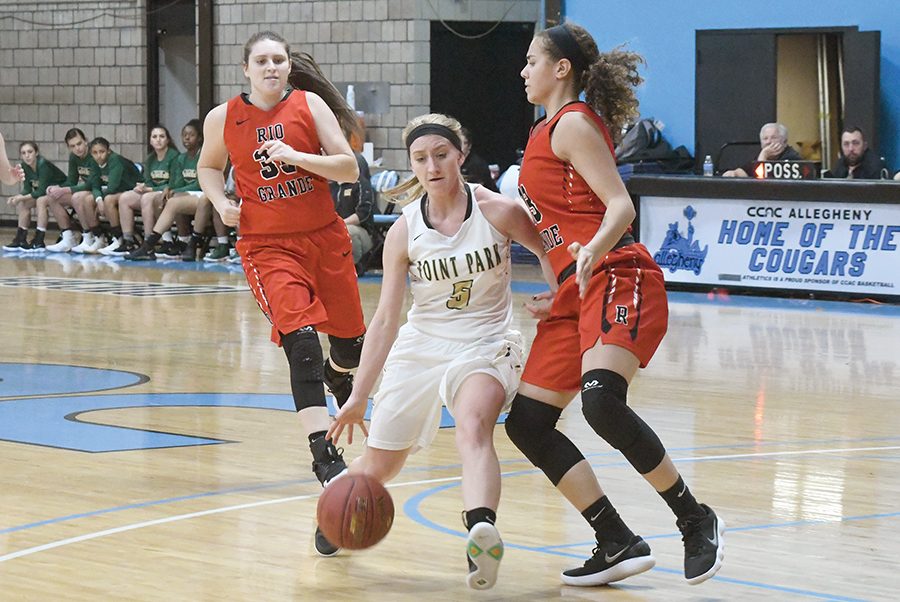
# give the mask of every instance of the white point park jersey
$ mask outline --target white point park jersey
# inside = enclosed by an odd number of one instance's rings
[[[509,330],[512,320],[510,254],[509,240],[494,228],[482,213],[472,194],[473,186],[467,185],[469,208],[466,219],[457,233],[449,238],[429,226],[423,213],[425,195],[403,208],[408,227],[409,274],[414,303],[407,314],[408,324],[424,334],[449,340],[474,341],[505,336]]]

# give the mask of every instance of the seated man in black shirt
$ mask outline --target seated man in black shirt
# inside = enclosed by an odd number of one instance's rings
[[[494,192],[499,192],[491,175],[489,167],[486,161],[478,155],[472,151],[472,137],[471,132],[463,126],[461,139],[462,151],[465,158],[460,170],[467,183],[480,184]]]
[[[373,215],[375,208],[375,195],[371,184],[369,167],[365,158],[360,153],[355,153],[359,168],[359,177],[358,182],[339,184],[332,182],[330,185],[336,211],[344,221],[352,240],[352,252],[358,275],[362,275],[365,271],[365,265],[360,261],[374,247],[373,236],[374,224]]]
[[[860,128],[853,126],[848,126],[843,131],[841,137],[841,155],[835,165],[829,170],[824,173],[824,177],[850,179],[880,179],[888,177],[883,159],[870,149]]]
[[[761,129],[759,133],[761,149],[755,161],[734,169],[726,171],[722,175],[726,177],[748,177],[753,172],[754,164],[759,161],[776,161],[801,160],[799,153],[788,144],[788,129],[781,123],[767,123]]]

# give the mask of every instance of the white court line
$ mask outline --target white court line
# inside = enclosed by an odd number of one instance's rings
[[[320,495],[317,493],[248,503],[167,517],[118,527],[65,539],[21,550],[0,556],[0,563],[41,552],[77,543],[133,530],[221,513],[314,498]],[[741,454],[706,456],[676,459],[675,462],[706,460],[735,459],[753,457],[787,456],[836,453],[864,452],[900,450],[900,446],[886,446],[884,447],[804,450],[780,452],[766,452],[751,454]],[[459,481],[462,477],[447,477],[393,484],[388,484],[386,488],[396,488],[446,482]],[[516,474],[522,471],[511,471]]]
[[[765,452],[745,454],[717,455],[683,458],[672,460],[675,462],[684,462],[725,459],[736,459],[754,457],[783,456],[817,454],[875,451],[898,450],[900,446],[888,446],[884,447],[860,448],[828,449],[787,451],[783,452]]]
[[[215,514],[295,501],[317,498],[320,493],[310,494],[248,503],[167,517],[118,527],[61,540],[21,550],[0,556],[0,563],[18,558],[68,545],[138,529]],[[461,477],[441,478],[386,485],[388,488],[421,485],[443,482],[461,481]]]

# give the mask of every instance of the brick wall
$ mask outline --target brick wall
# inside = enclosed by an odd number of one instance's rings
[[[406,169],[406,157],[400,141],[400,132],[411,117],[428,112],[430,104],[430,22],[434,20],[536,22],[540,15],[540,0],[328,0],[273,3],[268,0],[217,0],[215,20],[215,99],[222,101],[245,89],[245,82],[239,66],[243,43],[256,31],[267,28],[277,31],[292,43],[294,49],[310,52],[333,82],[386,82],[390,84],[390,109],[388,113],[366,115],[367,139],[374,144],[376,157],[383,156],[385,166],[395,169]]]
[[[110,140],[115,151],[135,158],[145,154],[145,94],[144,9],[143,0],[96,0],[89,2],[66,0],[44,0],[28,3],[0,0],[0,79],[0,130],[6,140],[6,150],[11,159],[18,159],[18,144],[26,139],[37,142],[43,155],[64,169],[68,154],[62,141],[65,131],[76,124],[90,137],[103,136]],[[4,217],[13,213],[2,203]],[[4,185],[3,193],[10,193],[15,190]]]
[[[145,154],[146,101],[145,0],[41,0],[31,3],[0,0],[0,99],[0,126],[11,158],[16,158],[19,141],[33,139],[40,145],[42,154],[63,167],[68,153],[61,142],[64,131],[76,124],[90,136],[108,137],[116,151],[139,161]],[[268,28],[282,33],[296,49],[312,53],[332,82],[387,82],[390,88],[390,107],[386,113],[366,115],[367,139],[375,144],[375,157],[383,156],[386,167],[405,170],[406,160],[399,133],[410,117],[429,111],[430,69],[429,54],[431,20],[463,21],[538,21],[541,0],[310,0],[272,2],[268,0],[214,0],[214,100],[221,103],[246,88],[240,66],[242,45],[254,32]],[[7,219],[13,214],[5,204],[0,204],[0,217]],[[14,191],[4,186],[4,195]]]

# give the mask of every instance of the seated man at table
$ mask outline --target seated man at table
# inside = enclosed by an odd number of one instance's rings
[[[841,134],[841,155],[834,166],[823,174],[823,177],[847,179],[879,179],[886,178],[888,173],[883,160],[870,148],[861,129],[854,126],[847,126]]]
[[[756,159],[745,165],[723,173],[723,177],[748,177],[753,172],[754,164],[759,161],[776,161],[801,160],[800,154],[788,144],[788,129],[781,123],[767,123],[761,129],[759,134],[761,149]]]

